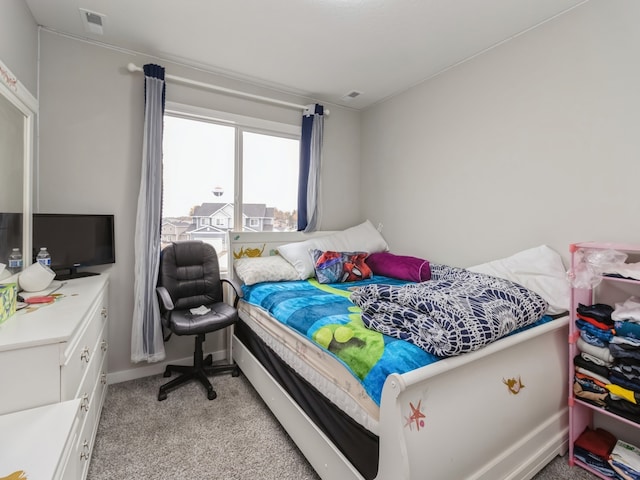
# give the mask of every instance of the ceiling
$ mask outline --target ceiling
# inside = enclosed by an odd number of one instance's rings
[[[492,47],[571,9],[589,0],[152,0],[25,0],[38,24],[54,31],[92,40],[311,98],[317,101],[361,109],[394,95]],[[79,9],[84,9],[103,15],[103,35],[87,32]],[[353,90],[362,94],[352,99],[342,98]]]

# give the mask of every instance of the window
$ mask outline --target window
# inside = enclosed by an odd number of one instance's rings
[[[164,120],[163,169],[163,225],[185,228],[182,238],[203,240],[216,248],[222,270],[227,266],[226,238],[228,230],[274,231],[289,231],[297,229],[297,193],[300,127],[168,103]],[[162,239],[168,238],[168,232],[163,231]]]

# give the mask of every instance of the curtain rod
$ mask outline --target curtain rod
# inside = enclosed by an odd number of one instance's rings
[[[168,74],[164,74],[166,79],[179,83],[203,88],[228,94],[247,98],[263,102],[301,110],[306,110],[307,106],[279,100],[262,96],[239,91],[211,84],[206,83]],[[139,67],[133,63],[128,63],[127,68],[130,72],[144,72],[143,68]],[[329,110],[325,108],[324,111],[324,115],[329,116]]]

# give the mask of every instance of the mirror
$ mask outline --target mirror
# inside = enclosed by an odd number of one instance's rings
[[[20,248],[23,255],[24,267],[30,264],[30,255],[23,253],[31,251],[32,176],[35,129],[35,117],[37,113],[37,101],[0,60],[0,263],[8,264],[8,258],[13,248]]]

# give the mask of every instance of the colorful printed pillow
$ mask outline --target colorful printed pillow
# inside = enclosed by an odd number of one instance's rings
[[[372,271],[365,262],[368,252],[345,252],[325,251],[314,249],[310,251],[313,260],[316,277],[319,283],[336,283],[351,282],[372,277]]]
[[[388,250],[388,245],[380,233],[369,220],[341,231],[325,235],[315,236],[304,241],[286,244],[278,247],[279,254],[295,267],[299,274],[299,279],[304,280],[314,275],[314,265],[310,251],[314,249],[339,252],[366,252],[370,253]]]

